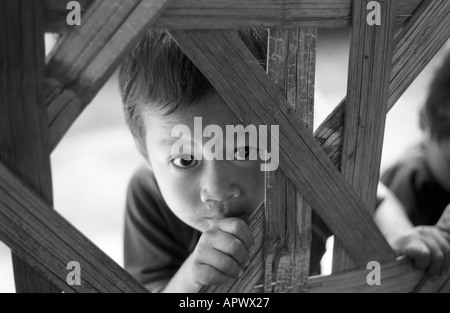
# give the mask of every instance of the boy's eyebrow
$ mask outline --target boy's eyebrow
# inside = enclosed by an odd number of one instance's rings
[[[184,138],[176,137],[172,137],[169,139],[163,139],[158,143],[161,145],[166,145],[170,146],[174,145],[177,141],[182,140],[184,140]],[[188,141],[187,139],[186,141]]]
[[[167,145],[171,146],[172,145],[180,139],[180,138],[173,137],[169,139],[163,139],[158,143],[161,145]]]

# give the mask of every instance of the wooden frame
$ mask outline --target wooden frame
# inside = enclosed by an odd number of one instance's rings
[[[23,25],[15,27],[9,19],[3,19],[0,23],[23,33],[4,32],[0,36],[0,51],[30,80],[10,86],[14,71],[3,71],[0,87],[13,93],[2,92],[0,107],[0,128],[5,135],[0,142],[0,237],[21,259],[15,269],[19,291],[55,291],[56,287],[66,292],[143,292],[147,291],[52,209],[49,156],[70,126],[149,27],[164,27],[211,82],[240,119],[255,124],[280,125],[280,166],[283,173],[268,177],[269,194],[266,208],[257,211],[251,223],[257,242],[251,263],[243,278],[217,288],[205,288],[204,292],[251,291],[260,280],[264,292],[318,292],[341,291],[372,292],[449,291],[449,276],[432,283],[405,261],[396,262],[394,254],[373,222],[369,212],[373,204],[381,154],[380,147],[386,113],[450,36],[450,3],[446,0],[389,1],[382,4],[384,26],[371,28],[364,23],[366,1],[344,0],[317,3],[313,1],[290,4],[281,1],[183,0],[112,0],[80,1],[85,5],[89,4],[82,27],[65,35],[49,58],[44,72],[43,29],[65,31],[60,19],[63,8],[55,0],[21,0],[1,3],[5,12],[23,17]],[[314,57],[315,27],[348,27],[351,16],[354,33],[351,52],[356,54],[350,70],[348,100],[342,102],[313,136],[310,131],[313,71]],[[310,205],[326,221],[351,258],[344,256],[337,266],[340,272],[328,277],[308,278],[310,218]],[[304,27],[299,30],[272,31],[269,50],[269,77],[264,72],[236,34],[225,29],[255,26],[268,27]],[[85,274],[82,286],[68,286],[65,281],[65,264],[74,259],[82,260]],[[365,265],[370,261],[380,261],[387,272],[380,287],[370,288],[366,285]],[[15,47],[36,52],[31,63],[16,58],[11,35],[34,44]],[[283,69],[305,73],[307,80],[285,81]],[[369,162],[354,143],[360,141],[377,156]],[[357,78],[370,69],[376,82],[371,93],[367,93],[369,80]],[[292,67],[300,51],[306,51],[310,58],[297,67]],[[377,135],[371,137],[358,122],[365,118]],[[371,180],[355,175],[355,169],[375,173]],[[373,46],[363,46],[361,38],[373,38]],[[293,197],[279,197],[279,190],[288,190]],[[386,54],[369,54],[375,46]],[[22,118],[19,114],[25,114],[27,124],[15,123]],[[286,240],[278,244],[272,239],[279,235]],[[287,233],[280,233],[279,223],[286,225]],[[274,46],[275,38],[284,38],[280,46]],[[46,99],[41,92],[45,79]],[[297,113],[307,103],[310,109]],[[401,26],[394,37],[394,25]],[[282,202],[284,211],[275,210]],[[174,16],[178,17],[176,25],[171,22]],[[304,92],[296,95],[299,85]],[[294,190],[302,190],[304,197]],[[29,97],[17,98],[22,93]],[[280,216],[293,217],[284,220]],[[339,284],[344,279],[349,283]],[[355,101],[363,97],[366,101]]]

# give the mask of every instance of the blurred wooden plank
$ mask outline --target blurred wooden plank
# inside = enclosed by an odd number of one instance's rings
[[[341,171],[365,204],[366,209],[372,215],[375,211],[385,128],[388,100],[393,48],[395,11],[397,0],[380,2],[381,10],[381,26],[372,26],[367,23],[367,5],[369,1],[353,0],[353,25],[351,35],[348,87],[344,118],[344,133],[341,165]],[[353,262],[338,241],[334,244],[333,267],[333,272],[339,272],[354,267]],[[380,253],[379,260],[384,261],[392,260],[393,252],[385,255]]]
[[[266,293],[305,292],[309,275],[311,244],[311,207],[307,204],[302,196],[281,170],[273,172],[266,172],[266,186],[265,267],[265,277],[264,284]],[[280,89],[293,111],[312,133],[314,117],[314,95],[317,29],[297,29],[295,30],[271,30],[269,38],[268,65],[268,75]]]
[[[404,28],[399,31],[396,37],[392,71],[388,108],[389,110],[393,107],[400,97],[412,83],[438,51],[443,47],[450,37],[450,1],[446,0],[425,0],[411,20],[406,23]],[[315,138],[322,146],[334,164],[340,168],[344,113],[346,99],[343,100],[315,132]]]
[[[132,0],[128,1],[114,0],[96,0],[85,15],[81,26],[76,28],[61,39],[53,53],[46,67],[47,76],[49,79],[47,85],[47,105],[51,108],[50,115],[51,148],[53,149],[82,111],[87,106],[116,69],[123,58],[133,49],[152,23],[153,23],[172,0]]]
[[[125,271],[55,211],[45,202],[27,187],[0,162],[0,240],[9,246],[12,250],[46,278],[50,280],[64,292],[83,292],[87,293],[100,292],[146,292],[145,288],[138,283]],[[72,261],[79,262],[81,269],[81,286],[69,286],[66,280],[70,271],[66,269],[67,264]]]
[[[310,278],[308,284],[310,293],[410,293],[414,288],[423,275],[423,272],[415,271],[410,261],[404,260],[381,264],[381,285],[370,286],[367,282],[367,277],[372,270],[366,270],[365,268],[331,275],[332,276],[314,277]]]
[[[348,250],[360,266],[364,266],[370,261],[377,260],[379,255],[391,253],[391,249],[367,212],[363,209],[363,205],[349,185],[331,162],[321,147],[310,134],[310,132],[292,112],[284,97],[269,79],[254,57],[234,31],[169,31],[183,50],[206,76],[244,124],[265,125],[279,125],[280,129],[279,147],[280,167],[298,190],[302,190],[304,197],[330,227],[338,239],[345,243]]]
[[[303,27],[322,28],[350,27],[351,7],[351,0],[306,0],[289,2],[281,0],[176,0],[161,17],[154,27],[169,29],[231,29],[261,27],[270,28],[282,27],[297,28]],[[66,23],[67,11],[60,1],[54,0],[45,0],[46,12],[46,31],[64,32],[72,30]],[[401,25],[409,17],[422,0],[399,0],[399,4],[396,14],[396,24]],[[79,2],[83,9],[92,1],[83,0]]]
[[[43,197],[47,203],[52,203],[52,186],[49,154],[47,118],[46,109],[43,95],[44,67],[44,23],[42,2],[38,0],[20,0],[16,1],[0,1],[0,132],[0,161],[5,163],[27,184]],[[15,277],[16,289],[18,293],[58,292],[57,288],[30,267],[13,253],[13,262]]]

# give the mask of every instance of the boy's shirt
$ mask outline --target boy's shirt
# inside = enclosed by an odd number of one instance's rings
[[[127,194],[125,225],[124,252],[125,269],[141,283],[145,285],[150,291],[158,291],[162,288],[161,281],[168,280],[172,278],[187,258],[194,250],[201,235],[198,231],[185,224],[174,215],[165,202],[163,198],[151,169],[147,167],[142,167],[134,175],[130,182]],[[313,212],[313,226],[311,262],[311,274],[320,274],[320,262],[326,249],[326,239],[332,234],[325,223]]]
[[[405,157],[386,171],[382,177],[382,181],[389,189],[393,191],[403,205],[411,221],[415,226],[422,225],[432,226],[436,224],[442,215],[445,209],[450,203],[450,192],[446,191],[434,178],[431,171],[428,166],[424,156],[424,148],[420,145],[405,154]]]

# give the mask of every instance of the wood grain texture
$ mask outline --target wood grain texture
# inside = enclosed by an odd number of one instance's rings
[[[0,240],[6,244],[18,255],[46,278],[50,280],[57,286],[66,293],[79,292],[89,293],[106,292],[113,293],[126,292],[146,292],[145,288],[138,283],[125,271],[70,224],[32,191],[0,162]],[[72,261],[79,262],[81,267],[81,286],[70,286],[65,282],[70,271],[66,269],[67,264]]]
[[[348,250],[359,265],[364,266],[370,261],[377,260],[379,255],[392,252],[389,246],[367,212],[363,209],[363,205],[339,172],[326,155],[321,147],[310,134],[310,132],[294,114],[283,96],[270,80],[251,53],[246,47],[235,32],[219,31],[170,31],[171,34],[185,52],[206,76],[244,124],[265,125],[280,125],[279,144],[280,167],[310,204],[330,227],[338,239],[345,243]]]
[[[19,0],[17,1],[1,1],[0,6],[0,129],[0,161],[8,165],[23,181],[44,198],[47,203],[52,203],[52,186],[49,153],[47,119],[46,109],[42,92],[44,77],[44,38],[42,1]],[[13,262],[15,277],[16,289],[18,293],[39,292],[58,292],[57,288],[13,254]]]
[[[257,27],[274,28],[278,27],[291,28],[307,27],[327,28],[346,27],[350,26],[351,10],[351,0],[309,0],[295,1],[273,0],[176,0],[160,18],[154,27],[169,29],[232,29]],[[56,32],[64,32],[71,29],[65,23],[67,11],[57,0],[45,0],[46,8],[46,30]],[[399,0],[399,4],[396,14],[396,23],[401,26],[417,7],[421,0]],[[80,1],[83,9],[90,1],[84,0]]]
[[[128,1],[114,0],[98,0],[91,4],[90,9],[86,12],[81,26],[76,28],[61,39],[53,53],[50,57],[46,69],[48,80],[46,85],[47,91],[47,104],[50,109],[51,145],[53,149],[82,111],[87,106],[117,68],[122,60],[135,46],[150,26],[160,15],[172,0],[132,0]]]
[[[370,286],[367,282],[367,277],[372,270],[366,270],[365,268],[331,275],[332,276],[314,277],[310,278],[308,284],[310,293],[408,293],[412,292],[414,288],[423,276],[423,272],[415,271],[411,263],[406,260],[401,261],[397,261],[381,264],[381,285]]]
[[[304,292],[309,275],[311,246],[311,208],[289,180],[281,170],[273,172],[266,172],[266,192],[265,247],[264,252],[265,259],[264,292],[269,293]],[[311,29],[283,30],[270,30],[268,56],[268,74],[285,96],[293,111],[312,132],[314,113],[314,92],[317,30]]]
[[[446,0],[426,0],[420,7],[415,14],[396,35],[394,47],[394,51],[388,107],[388,111],[393,107],[400,97],[422,71],[428,63],[445,44],[450,37],[450,2]],[[315,138],[322,146],[335,165],[340,168],[344,114],[346,101],[346,97],[319,127],[315,133]]]
[[[341,166],[341,172],[360,197],[371,215],[375,210],[380,173],[381,160],[386,119],[393,48],[395,8],[397,4],[396,0],[379,1],[381,8],[381,26],[370,26],[367,22],[367,5],[369,1],[353,0],[353,25],[351,35],[347,99],[344,117],[344,131]],[[334,244],[333,267],[333,272],[339,272],[354,267],[350,258],[338,241]],[[391,253],[384,256],[380,254],[380,259],[384,261],[390,261]]]

